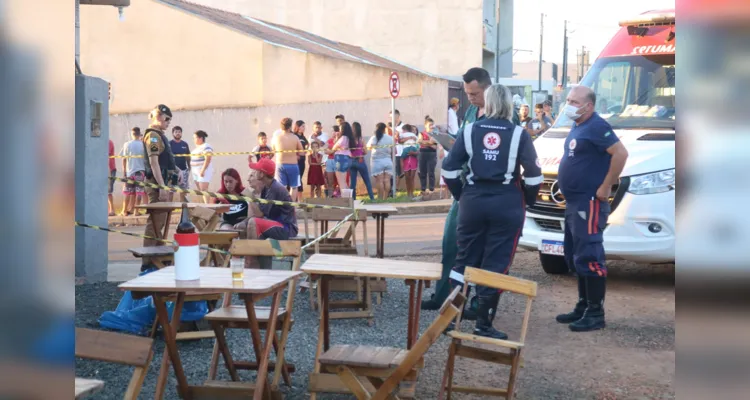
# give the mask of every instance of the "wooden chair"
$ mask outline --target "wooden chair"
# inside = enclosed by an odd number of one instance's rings
[[[464,273],[464,279],[467,284],[463,286],[465,295],[469,283],[498,289],[523,295],[527,297],[526,306],[521,329],[519,341],[502,340],[478,336],[468,333],[460,332],[460,312],[456,319],[455,329],[447,334],[452,338],[442,386],[438,398],[442,400],[444,391],[447,391],[447,398],[451,399],[452,392],[481,394],[487,396],[497,396],[509,399],[513,398],[517,373],[521,363],[521,356],[527,331],[533,299],[537,294],[537,286],[535,282],[521,279],[502,274],[490,272],[475,268],[467,267]],[[481,387],[453,386],[453,378],[454,364],[456,356],[511,366],[507,389],[498,389],[494,387]],[[467,345],[463,342],[470,342],[491,345],[509,350],[508,352],[493,350]]]
[[[222,303],[222,307],[208,314],[205,319],[210,322],[214,330],[216,339],[209,370],[209,381],[216,380],[219,353],[221,353],[227,368],[233,381],[239,381],[237,369],[257,370],[259,362],[242,362],[233,360],[225,336],[225,329],[248,329],[248,317],[245,305],[237,306],[231,304],[231,294],[225,294]],[[279,323],[276,329],[281,331],[281,338],[276,337],[276,332],[265,332],[273,335],[273,343],[276,354],[276,361],[270,363],[270,368],[274,368],[274,378],[271,385],[274,389],[278,388],[279,380],[282,375],[287,386],[291,386],[291,379],[289,374],[295,370],[294,365],[286,363],[284,358],[285,348],[289,332],[293,324],[292,311],[296,288],[296,279],[289,282],[285,307],[279,309],[277,316]],[[271,240],[234,240],[229,252],[234,256],[260,256],[293,257],[291,270],[299,271],[300,267],[301,245],[299,241],[278,241],[280,251],[274,249]],[[265,330],[270,318],[270,307],[255,306],[256,318],[260,328]],[[255,355],[260,353],[260,344],[253,343]]]
[[[128,249],[136,258],[143,258],[145,263],[151,263],[160,269],[168,265],[172,265],[174,261],[174,248],[167,245],[161,246],[137,247]],[[200,233],[211,232],[215,230],[220,218],[219,214],[214,210],[199,206],[189,210],[191,220]]]
[[[238,239],[240,236],[239,232],[235,231],[213,231],[209,232],[200,232],[200,245],[222,250],[229,250],[234,239]],[[223,266],[225,259],[225,255],[215,252],[207,251],[205,256],[200,263],[201,266],[210,266],[219,267]]]
[[[119,333],[80,328],[76,328],[76,335],[75,356],[81,358],[134,366],[135,369],[125,392],[124,399],[137,399],[153,355],[153,339]]]
[[[401,381],[407,378],[413,378],[425,354],[463,307],[466,297],[456,288],[446,300],[442,306],[437,317],[410,350],[386,347],[354,346],[336,345],[321,355],[319,360],[323,368],[330,372],[335,372],[341,380],[359,400],[372,399],[398,399],[396,392]]]

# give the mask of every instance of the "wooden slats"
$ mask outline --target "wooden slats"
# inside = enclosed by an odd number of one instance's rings
[[[273,247],[270,242],[263,240],[234,240],[230,249],[233,256],[278,256],[277,252]],[[299,257],[301,253],[301,245],[299,241],[286,240],[288,241],[278,241],[281,251],[281,256]]]
[[[320,363],[326,365],[344,365],[356,367],[373,368],[395,368],[402,362],[408,351],[403,349],[386,347],[381,347],[350,345],[336,345],[320,356]]]
[[[174,255],[175,251],[173,247],[167,246],[154,246],[150,247],[139,247],[127,249],[136,257],[146,257],[163,256],[167,256]]]
[[[213,231],[211,232],[201,232],[199,235],[200,244],[203,245],[215,246],[216,245],[230,245],[233,239],[239,238],[239,233],[235,231]]]
[[[237,293],[256,293],[263,294],[272,292],[288,282],[301,276],[302,272],[292,271],[244,269],[244,280],[240,282],[232,280],[230,268],[200,268],[200,279],[193,281],[176,281],[174,267],[167,267],[162,269],[139,277],[119,285],[119,289],[141,292],[160,292],[165,293],[188,292],[197,294],[223,292],[231,291]]]
[[[311,217],[313,221],[341,221],[355,210],[329,209],[314,209],[312,212]],[[367,219],[368,215],[367,211],[361,208],[357,213],[356,217],[351,217],[350,221],[362,221]]]
[[[148,366],[153,340],[148,338],[112,332],[103,331],[81,328],[76,328],[76,335],[75,356],[77,357],[121,364],[142,367]]]
[[[232,306],[219,308],[207,314],[204,318],[209,321],[229,321],[248,322],[247,310],[246,310],[245,306],[234,305]],[[264,321],[268,321],[270,318],[270,307],[255,306],[256,317],[259,322]],[[286,314],[286,308],[280,308],[277,315],[281,317]]]
[[[310,274],[377,277],[403,279],[432,280],[439,280],[441,276],[442,265],[438,263],[415,262],[350,256],[321,254],[313,254],[302,267],[302,271]]]
[[[510,354],[479,348],[468,346],[461,344],[456,344],[456,356],[464,357],[482,361],[507,365],[510,365],[512,361],[512,357]]]
[[[524,347],[523,343],[513,341],[496,339],[480,336],[462,332],[458,332],[454,330],[449,332],[448,335],[453,338],[461,340],[466,340],[481,343],[501,346],[512,349],[519,349]]]
[[[521,294],[532,297],[536,297],[537,293],[537,286],[536,282],[522,279],[502,274],[495,273],[475,268],[467,267],[464,273],[464,280],[478,285],[485,286]]]

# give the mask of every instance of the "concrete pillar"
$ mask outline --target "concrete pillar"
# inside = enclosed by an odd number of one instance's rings
[[[108,163],[109,125],[108,98],[108,82],[98,78],[76,74],[75,89],[76,136],[75,141],[76,156],[75,161],[75,215],[76,221],[99,226],[106,227],[108,223],[107,189],[109,172]],[[76,227],[75,247],[76,277],[83,278],[87,282],[107,281],[108,250],[107,232],[86,228]]]
[[[500,39],[498,47],[503,54],[499,54],[499,78],[512,78],[513,68],[513,49],[513,16],[514,12],[513,5],[514,4],[513,0],[498,0],[500,3],[499,37]],[[504,53],[502,52],[509,49],[512,49]]]

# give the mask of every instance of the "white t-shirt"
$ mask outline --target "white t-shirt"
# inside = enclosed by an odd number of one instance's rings
[[[125,143],[120,153],[121,156],[142,156],[138,158],[128,158],[126,164],[126,174],[128,177],[133,176],[137,171],[145,172],[145,147],[142,141],[138,140],[132,140]]]
[[[449,107],[448,112],[448,132],[452,135],[456,135],[459,129],[457,116],[456,111]]]

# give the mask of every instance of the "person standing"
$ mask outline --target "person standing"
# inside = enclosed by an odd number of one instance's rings
[[[449,281],[449,275],[455,264],[457,249],[456,231],[457,227],[458,202],[455,198],[446,217],[442,245],[442,275],[435,287],[435,292],[429,299],[422,302],[421,308],[425,310],[438,310],[452,290]],[[475,67],[470,69],[462,76],[464,89],[471,104],[466,111],[463,122],[459,130],[457,137],[461,136],[467,124],[484,120],[484,92],[492,83],[489,72],[483,68]],[[469,320],[475,319],[475,303],[469,300],[470,308],[463,313],[463,318]],[[450,157],[450,152],[446,158]]]
[[[393,137],[395,146],[395,158],[396,186],[395,190],[398,191],[401,179],[405,176],[403,168],[402,159],[403,146],[401,146],[401,140],[400,136],[403,132],[404,123],[401,119],[400,112],[397,108],[394,112],[389,112],[388,125],[389,129],[388,130],[389,135]],[[395,115],[395,130],[391,125]],[[389,196],[394,195],[391,192]]]
[[[169,174],[176,169],[174,157],[168,144],[168,140],[164,132],[169,126],[172,116],[171,110],[165,104],[158,104],[149,114],[150,124],[144,135],[144,142],[148,159],[148,166],[146,170],[146,182],[162,186],[166,186]],[[149,215],[150,222],[146,223],[144,235],[154,237],[163,230],[167,215],[166,212],[151,211]],[[149,203],[164,202],[168,200],[168,191],[164,189],[159,189],[147,187],[146,192]],[[162,245],[161,241],[144,238],[144,247]],[[149,269],[149,265],[143,265],[142,270]]]
[[[564,151],[558,171],[558,182],[566,202],[564,232],[564,252],[567,264],[576,269],[578,280],[578,301],[571,313],[557,315],[556,320],[560,323],[567,323],[572,331],[581,332],[605,328],[605,317],[603,302],[605,297],[607,273],[603,243],[603,234],[610,211],[611,186],[617,184],[628,157],[628,152],[609,124],[595,112],[596,94],[588,87],[576,86],[568,94],[563,112],[565,116],[575,122],[564,143]]]
[[[384,200],[388,197],[391,187],[391,182],[394,170],[392,157],[394,149],[393,146],[393,137],[386,135],[386,124],[382,123],[376,124],[375,134],[370,139],[367,145],[368,149],[372,151],[370,171],[375,182],[375,186],[377,190],[379,199]]]
[[[208,136],[205,131],[199,130],[194,133],[194,142],[196,147],[191,153],[191,173],[197,189],[200,191],[208,191],[209,186],[213,173],[212,154],[214,150],[206,141]],[[203,196],[204,203],[209,203],[210,197],[206,195]]]
[[[143,141],[141,139],[141,132],[139,127],[135,127],[131,129],[131,140],[125,143],[120,153],[124,158],[122,159],[123,173],[123,178],[137,182],[145,182],[145,161],[146,153]],[[125,183],[123,190],[123,207],[120,215],[127,216],[135,212],[134,207],[140,204],[141,199],[145,194],[144,187],[133,183]]]
[[[175,156],[175,163],[177,170],[177,180],[176,184],[183,189],[189,189],[190,169],[190,149],[188,143],[182,140],[183,129],[179,126],[175,126],[172,130],[173,139],[169,142],[171,151]],[[181,202],[187,202],[187,197],[186,193],[180,193],[179,198]],[[169,201],[172,201],[174,193],[170,191],[169,196]]]
[[[548,130],[553,124],[553,120],[545,114],[543,105],[544,104],[540,103],[535,105],[535,118],[531,120],[529,124],[527,124],[527,130],[534,140],[537,138]]]
[[[542,103],[543,105],[544,114],[552,121],[554,122],[556,118],[556,114],[552,111],[552,101],[548,99]]]
[[[273,159],[274,154],[272,153],[272,149],[268,145],[268,140],[267,136],[265,132],[260,132],[257,136],[258,142],[259,144],[253,148],[252,153],[248,158],[248,162],[256,162],[263,158]],[[252,159],[255,158],[255,161]]]
[[[340,135],[333,145],[327,152],[334,154],[334,163],[335,177],[343,195],[343,191],[348,189],[347,173],[351,164],[351,145],[354,141],[353,132],[351,126],[348,122],[344,122],[340,127]]]
[[[323,168],[324,165],[323,154],[320,150],[320,141],[314,140],[310,144],[311,152],[309,156],[309,167],[307,181],[308,185],[311,187],[310,198],[322,198],[322,187],[325,183]]]
[[[115,178],[117,173],[115,159],[114,160],[115,153],[115,149],[113,141],[109,138],[108,162],[109,160],[109,177],[110,175],[108,190],[108,216],[114,216],[115,214],[114,210],[115,210],[113,197],[114,187],[115,180],[111,178]]]
[[[332,136],[326,141],[326,145],[321,148],[327,155],[325,162],[325,173],[326,185],[325,196],[328,198],[336,197],[337,189],[337,183],[335,173],[335,161],[333,152],[329,151],[340,137],[340,128],[338,125],[332,126]]]
[[[435,169],[437,165],[437,149],[438,145],[435,139],[428,134],[433,131],[434,121],[429,115],[425,117],[425,131],[419,134],[418,143],[420,145],[419,154],[419,168],[418,166],[420,185],[422,192],[434,192],[435,188]]]
[[[352,160],[350,168],[350,185],[353,190],[352,197],[356,199],[357,175],[361,175],[363,181],[369,196],[370,200],[374,200],[373,190],[367,165],[364,159],[366,152],[365,143],[362,134],[361,125],[357,122],[353,122],[352,125],[354,141],[353,145],[351,147],[351,154]]]
[[[529,114],[529,106],[526,104],[521,104],[519,111],[519,118],[520,126],[523,128],[531,135],[530,128],[532,127],[528,124],[532,121],[532,119]]]
[[[276,152],[276,176],[278,181],[287,188],[292,199],[296,199],[298,187],[301,185],[300,172],[298,161],[298,155],[304,155],[303,149],[299,139],[292,131],[292,118],[283,118],[280,123],[282,134],[274,138],[271,145],[273,151]]]
[[[319,121],[315,121],[313,124],[313,130],[310,141],[315,141],[319,142],[319,145],[321,149],[325,148],[327,146],[328,136],[322,129],[322,123]]]
[[[458,131],[459,127],[457,112],[459,108],[459,99],[454,97],[450,99],[450,102],[448,110],[448,132],[452,135],[456,135]]]
[[[543,178],[542,173],[531,138],[525,130],[512,122],[513,106],[510,89],[502,85],[494,84],[485,91],[485,119],[467,125],[458,137],[450,153],[443,163],[442,174],[450,191],[459,204],[457,232],[458,253],[450,277],[453,286],[462,286],[464,282],[463,276],[466,266],[477,267],[495,273],[508,274],[524,224],[526,206],[534,204]],[[474,335],[504,340],[508,338],[507,334],[497,330],[492,325],[502,291],[490,287],[476,286],[478,306]],[[462,181],[461,176],[465,165],[469,171]]]
[[[298,154],[298,164],[300,180],[300,183],[297,189],[297,198],[293,200],[301,203],[304,190],[303,184],[302,182],[306,168],[306,157],[307,153]],[[293,131],[299,140],[304,150],[307,150],[309,146],[309,140],[304,136],[305,128],[305,123],[301,120],[297,120],[295,123],[294,129]]]

